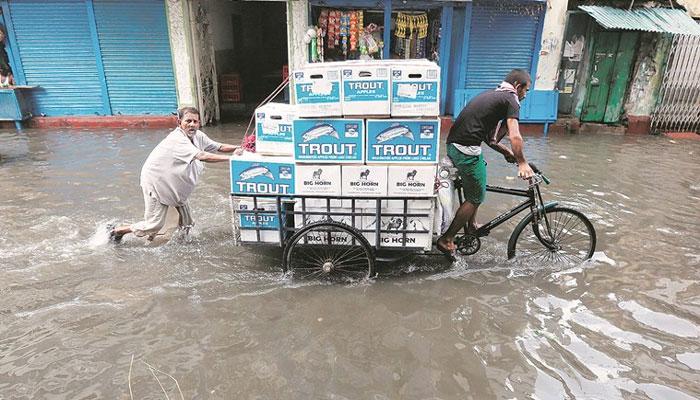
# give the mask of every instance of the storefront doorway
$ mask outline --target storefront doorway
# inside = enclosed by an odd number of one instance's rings
[[[218,77],[219,100],[221,112],[221,121],[225,122],[250,116],[256,106],[272,92],[282,81],[286,72],[288,63],[286,20],[286,3],[281,1],[241,1],[235,2],[218,0],[210,3],[209,10],[209,17],[213,34],[216,69]],[[276,100],[284,101],[284,93]]]

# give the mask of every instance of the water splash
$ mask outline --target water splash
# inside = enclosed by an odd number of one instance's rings
[[[88,248],[92,249],[96,249],[100,247],[104,246],[109,243],[109,234],[108,227],[116,222],[113,220],[105,222],[100,222],[96,224],[95,229],[93,233],[87,240],[87,244]]]
[[[617,262],[613,259],[607,256],[604,251],[596,251],[591,258],[584,263],[585,265],[598,264],[606,264],[612,266],[616,266]]]

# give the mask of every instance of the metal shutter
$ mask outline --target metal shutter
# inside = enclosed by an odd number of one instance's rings
[[[467,63],[465,88],[482,90],[496,87],[513,68],[519,68],[531,71],[540,19],[544,17],[544,7],[542,3],[516,1],[508,1],[474,0],[473,4]]]
[[[160,0],[93,0],[95,18],[111,109],[113,114],[133,115],[138,114],[169,114],[177,109],[177,99],[164,1]]]
[[[87,7],[84,0],[10,0],[7,5],[9,10],[9,21],[16,37],[17,49],[24,73],[26,84],[41,86],[32,92],[34,114],[44,114],[48,116],[63,115],[101,114],[104,108],[100,75],[98,70],[89,23]]]

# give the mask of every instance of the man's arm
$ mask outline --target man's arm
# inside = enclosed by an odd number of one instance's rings
[[[227,156],[201,151],[194,157],[198,160],[205,162],[222,162],[229,161],[231,157]]]
[[[518,175],[523,179],[528,179],[532,177],[534,173],[527,162],[523,154],[523,141],[519,131],[519,124],[517,118],[508,118],[507,123],[509,138],[513,155],[518,165]]]
[[[236,146],[228,144],[221,144],[221,145],[218,149],[219,153],[220,152],[228,153],[233,152],[240,148],[240,146]]]
[[[512,151],[509,148],[499,143],[508,131],[507,124],[500,123],[498,129],[495,134],[489,138],[488,146],[503,155],[507,162],[511,163],[515,163],[516,161]]]

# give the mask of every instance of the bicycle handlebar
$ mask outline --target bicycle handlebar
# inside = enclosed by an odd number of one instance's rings
[[[528,163],[533,172],[541,176],[542,180],[547,184],[550,184],[550,181],[535,164],[531,163]]]

